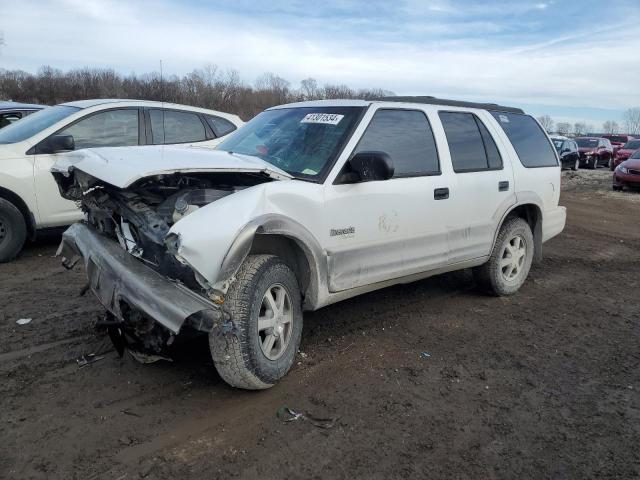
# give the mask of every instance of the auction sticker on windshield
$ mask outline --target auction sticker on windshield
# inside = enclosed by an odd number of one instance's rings
[[[300,123],[309,123],[322,124],[337,125],[345,116],[340,114],[322,113],[310,113],[303,118]]]

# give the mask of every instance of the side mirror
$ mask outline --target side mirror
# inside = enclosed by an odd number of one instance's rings
[[[46,154],[50,154],[67,151],[71,151],[75,150],[75,144],[74,139],[72,135],[54,135],[46,139],[38,145],[38,153]]]
[[[354,183],[385,180],[393,177],[394,171],[393,163],[390,157],[387,153],[378,151],[362,151],[354,155],[347,163],[347,169],[339,177],[337,183]]]

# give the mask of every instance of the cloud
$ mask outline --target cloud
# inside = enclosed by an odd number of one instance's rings
[[[0,30],[4,30],[6,45],[0,53],[0,63],[4,68],[34,70],[46,63],[58,68],[109,67],[125,73],[157,70],[161,58],[166,72],[181,74],[210,63],[237,70],[245,81],[252,81],[263,72],[272,71],[294,83],[312,75],[320,82],[345,83],[355,87],[380,87],[401,94],[429,94],[476,100],[621,109],[640,104],[636,79],[640,77],[640,62],[633,61],[640,51],[640,7],[609,4],[607,17],[619,19],[614,24],[601,17],[597,30],[589,21],[583,26],[578,16],[569,30],[565,12],[551,2],[495,2],[485,5],[445,1],[406,1],[401,8],[390,8],[388,2],[330,2],[310,8],[307,1],[273,1],[267,6],[242,0],[233,3],[231,7],[169,0],[130,2],[123,0],[24,0],[0,4]]]

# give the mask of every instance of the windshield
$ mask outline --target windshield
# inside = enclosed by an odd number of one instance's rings
[[[640,149],[636,151],[629,157],[632,159],[640,159]]]
[[[580,148],[590,148],[597,147],[598,143],[598,139],[580,138],[575,140]]]
[[[60,105],[44,109],[31,115],[0,130],[0,144],[8,144],[20,142],[29,138],[79,110],[80,108]]]
[[[300,107],[270,110],[261,113],[220,144],[216,149],[258,157],[299,178],[316,179],[321,178],[332,165],[342,146],[349,136],[364,107]]]
[[[633,141],[628,142],[621,148],[625,149],[629,149],[633,150],[638,149],[640,148],[640,140],[635,140]]]

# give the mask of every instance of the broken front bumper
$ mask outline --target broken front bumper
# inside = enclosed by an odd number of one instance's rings
[[[57,255],[63,257],[62,262],[66,268],[72,268],[82,257],[91,289],[105,308],[121,321],[125,321],[122,307],[125,305],[142,313],[177,334],[185,323],[198,330],[211,331],[214,326],[222,317],[219,307],[181,284],[164,277],[121,248],[118,243],[99,234],[83,223],[78,223],[65,230]]]

